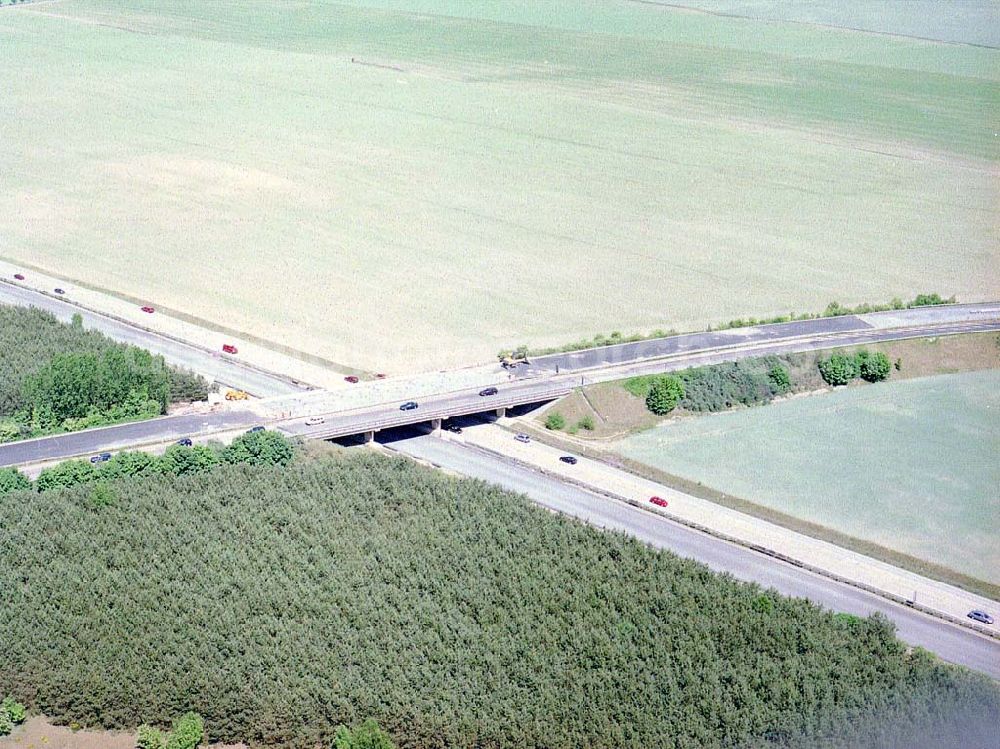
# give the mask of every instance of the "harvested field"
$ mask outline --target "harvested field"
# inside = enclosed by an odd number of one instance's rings
[[[940,565],[994,584],[999,583],[1000,557],[995,542],[1000,533],[1000,471],[995,457],[1000,453],[1000,371],[992,370],[844,388],[824,396],[789,400],[771,406],[675,421],[618,443],[620,454],[664,471],[793,516]]]
[[[1000,53],[992,50],[791,24],[725,18],[645,4],[590,0],[490,2],[486,0],[365,0],[276,3],[263,0],[62,0],[0,9],[0,62],[9,72],[0,102],[0,255],[357,367],[398,372],[484,361],[509,342],[551,345],[609,329],[693,328],[734,317],[820,308],[833,299],[852,304],[933,290],[968,301],[998,296],[998,144],[993,125],[1000,117]]]

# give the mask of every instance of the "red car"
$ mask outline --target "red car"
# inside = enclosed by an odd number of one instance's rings
[[[150,306],[144,306],[140,309],[145,313],[151,314],[155,312],[155,308],[154,308]]]
[[[224,344],[222,347],[223,352],[230,354],[238,354],[238,348],[230,344]]]
[[[14,273],[14,278],[21,281],[25,280],[25,276],[23,274],[17,273],[15,275]]]
[[[349,375],[344,377],[344,380],[350,383],[354,384],[359,382],[359,378],[358,377],[353,375]]]
[[[660,507],[668,507],[668,501],[658,496],[653,496],[648,500],[652,503]]]

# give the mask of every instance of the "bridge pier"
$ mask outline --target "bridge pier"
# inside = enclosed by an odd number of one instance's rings
[[[507,407],[500,407],[496,409],[495,416],[496,419],[501,419],[506,417],[507,411]]]
[[[436,436],[440,434],[442,427],[442,419],[440,418],[430,419],[431,434]]]
[[[375,430],[370,430],[363,433],[363,441],[365,445],[370,444],[374,442]]]

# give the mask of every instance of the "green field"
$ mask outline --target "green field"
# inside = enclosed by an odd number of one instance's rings
[[[847,388],[833,393],[712,416],[680,420],[628,438],[617,445],[621,454],[665,471],[782,512],[941,565],[994,584],[1000,582],[1000,552],[995,541],[1000,535],[1000,463],[1000,370],[990,370]]]
[[[735,19],[614,0],[375,0],[275,2],[260,0],[61,0],[0,9],[0,63],[7,72],[0,101],[0,255],[360,367],[406,371],[485,360],[506,344],[550,345],[611,329],[686,328],[739,316],[821,308],[832,299],[855,304],[934,289],[969,301],[1000,296],[997,262],[1000,54],[996,50],[781,23]]]

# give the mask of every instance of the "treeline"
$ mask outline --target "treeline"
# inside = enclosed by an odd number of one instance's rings
[[[128,451],[117,453],[105,462],[96,464],[83,460],[67,460],[41,471],[34,483],[15,468],[8,467],[0,468],[0,495],[18,491],[32,490],[42,492],[97,482],[102,482],[90,497],[91,501],[103,504],[107,499],[106,482],[120,479],[164,475],[178,476],[202,472],[221,464],[288,465],[294,454],[294,445],[279,432],[264,430],[243,434],[227,446],[220,443],[209,443],[205,445],[172,445],[159,457],[146,452]]]
[[[316,747],[347,737],[336,729],[372,717],[402,749],[529,747],[611,749],[639,747],[990,745],[1000,714],[1000,694],[993,682],[899,643],[887,619],[844,617],[710,571],[700,564],[541,510],[523,498],[476,481],[453,479],[400,460],[365,453],[277,466],[221,465],[190,475],[143,475],[107,482],[117,501],[95,505],[90,486],[0,496],[0,689],[55,720],[114,728],[169,723],[174,716],[195,709],[204,719],[206,739],[263,746]]]
[[[905,301],[897,297],[887,303],[864,303],[854,307],[845,306],[836,301],[830,302],[821,313],[792,313],[764,318],[737,318],[716,326],[708,326],[707,331],[712,331],[832,317],[907,309],[957,303],[955,296],[945,299],[936,293],[916,295],[913,300]],[[609,335],[599,333],[589,339],[583,339],[559,346],[533,349],[526,345],[501,350],[497,355],[500,360],[510,357],[517,359],[576,351],[668,337],[679,334],[676,330],[657,329],[650,332],[625,335],[616,330]]]
[[[170,402],[206,399],[208,386],[204,379],[193,373],[168,366],[162,358],[140,348],[117,343],[94,331],[84,330],[79,316],[75,316],[72,324],[61,323],[52,314],[33,308],[0,306],[0,378],[0,443],[60,431],[69,431],[128,420],[146,418],[164,413]]]
[[[859,378],[873,383],[888,379],[893,367],[898,370],[902,367],[901,359],[891,364],[886,354],[862,349],[852,354],[836,353],[821,359],[798,354],[755,358],[685,369],[674,373],[638,376],[622,381],[622,386],[632,394],[645,400],[648,411],[662,416],[678,408],[691,412],[716,412],[739,406],[754,406],[768,403],[777,396],[819,388],[824,383],[835,386],[845,385]]]

